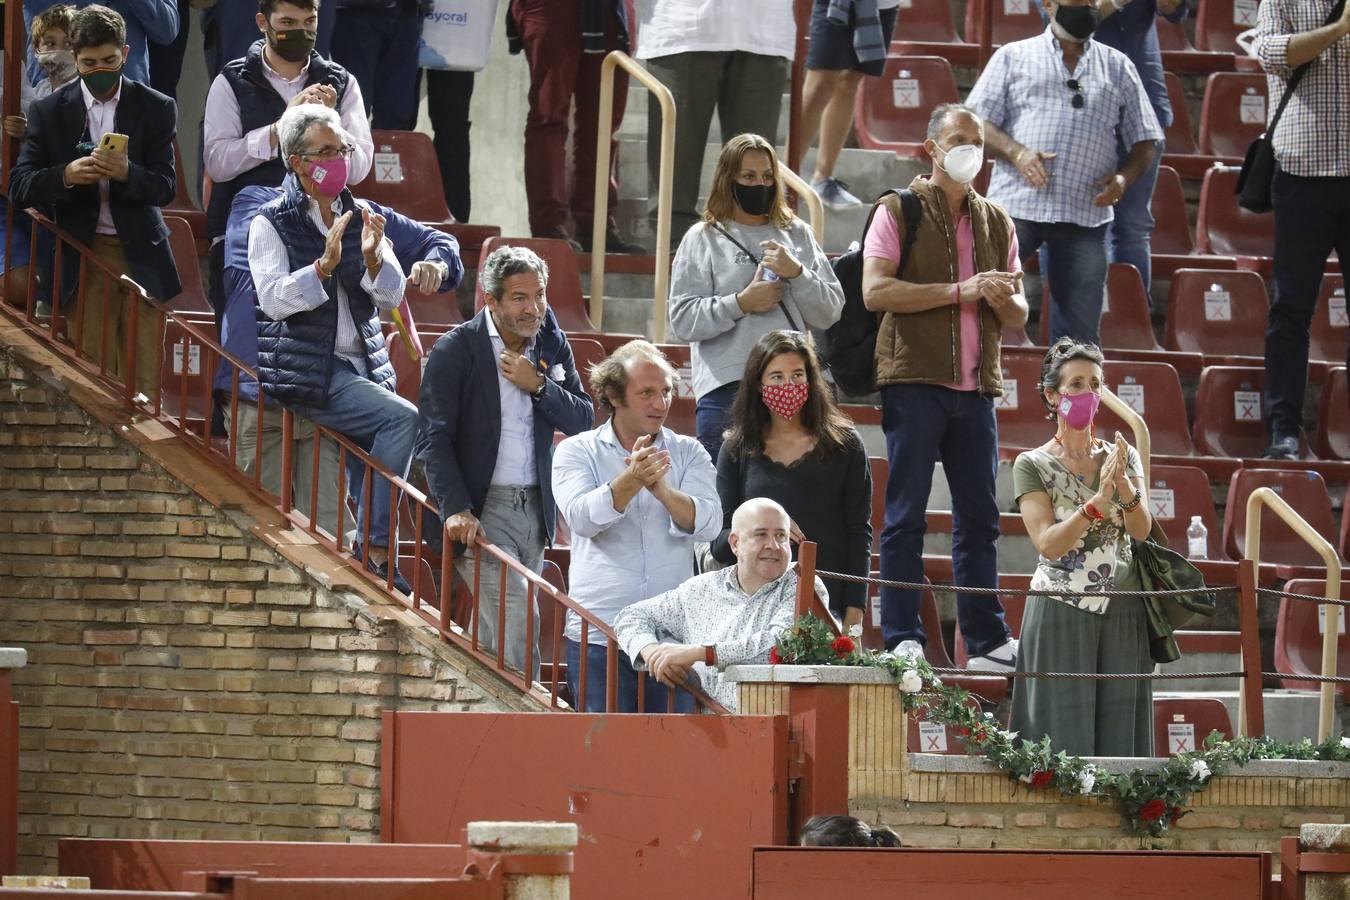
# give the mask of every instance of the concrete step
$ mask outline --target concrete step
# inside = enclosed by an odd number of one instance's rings
[[[1314,691],[1271,689],[1263,692],[1266,734],[1282,742],[1293,742],[1308,736],[1315,741],[1318,733],[1318,694]],[[1235,730],[1239,716],[1239,695],[1236,689],[1216,691],[1203,691],[1204,696],[1217,698],[1225,704]],[[1154,698],[1184,698],[1201,692],[1155,691]],[[1340,733],[1345,715],[1344,707],[1338,704],[1333,723],[1333,732]]]
[[[1239,653],[1213,652],[1183,652],[1181,658],[1172,663],[1155,665],[1155,672],[1162,674],[1186,674],[1206,672],[1233,672],[1241,670],[1241,658]],[[1234,678],[1203,678],[1180,681],[1155,682],[1155,688],[1165,687],[1168,691],[1186,694],[1234,691],[1236,682]]]

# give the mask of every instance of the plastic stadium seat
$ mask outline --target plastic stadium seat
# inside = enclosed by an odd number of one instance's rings
[[[1310,359],[1344,364],[1347,358],[1347,342],[1350,338],[1350,320],[1347,316],[1346,295],[1343,275],[1327,273],[1323,276],[1316,308],[1310,330]]]
[[[1340,366],[1332,369],[1329,377],[1321,392],[1315,446],[1317,454],[1324,459],[1350,459],[1350,392],[1347,388],[1347,367]]]
[[[1034,0],[993,0],[992,43],[996,46],[1035,36],[1045,31],[1045,25],[1041,17],[1041,5]],[[977,43],[980,38],[984,4],[980,2],[969,2],[966,7],[964,34],[971,43]]]
[[[882,457],[870,456],[869,461],[872,487],[871,506],[871,523],[873,539],[872,548],[873,554],[879,554],[881,538],[885,525],[885,498],[889,472],[888,460]]]
[[[1200,50],[1230,53],[1234,54],[1234,63],[1239,70],[1255,70],[1260,66],[1236,41],[1238,34],[1256,27],[1258,0],[1199,0],[1196,16],[1195,45]]]
[[[678,397],[673,399],[666,421],[665,426],[678,434],[696,437],[696,403],[694,399],[687,397]]]
[[[680,379],[676,396],[693,398],[693,386],[691,352],[689,345],[685,344],[657,344],[656,346],[676,369]]]
[[[944,57],[955,66],[975,66],[978,60],[978,46],[962,40],[955,29],[950,0],[908,0],[908,4],[902,4],[898,12],[896,29],[890,48],[890,55],[932,55]]]
[[[1150,468],[1149,503],[1150,513],[1162,528],[1171,547],[1182,553],[1186,552],[1188,546],[1186,533],[1193,516],[1199,515],[1207,531],[1207,559],[1219,559],[1223,556],[1221,544],[1222,533],[1207,474],[1200,468],[1182,465],[1154,465]]]
[[[161,412],[200,434],[202,423],[210,417],[212,405],[211,389],[216,363],[216,356],[195,337],[188,333],[181,323],[165,317],[164,350],[160,368]],[[195,326],[199,332],[210,334],[212,326],[203,323]]]
[[[1165,155],[1185,155],[1192,156],[1200,153],[1195,137],[1196,132],[1193,127],[1186,95],[1180,78],[1170,70],[1163,74],[1173,115],[1173,123],[1165,132]],[[1159,19],[1159,24],[1165,20]],[[1158,29],[1161,36],[1162,29]]]
[[[1193,453],[1193,444],[1187,429],[1186,409],[1180,381],[1175,369],[1167,363],[1108,360],[1104,367],[1104,376],[1108,387],[1144,417],[1150,428],[1153,454],[1188,456]],[[1103,439],[1111,440],[1115,430],[1130,437],[1131,431],[1122,419],[1103,406],[1098,413],[1096,431]]]
[[[904,156],[918,157],[925,155],[922,146],[925,139],[930,111],[938,104],[958,101],[957,87],[951,64],[946,59],[935,56],[892,56],[887,59],[885,70],[880,78],[867,78],[857,95],[855,121],[859,143],[865,149],[890,150]]]
[[[1245,257],[1265,258],[1268,262],[1273,253],[1274,241],[1273,215],[1267,214],[1256,214],[1239,207],[1235,191],[1239,169],[1232,167],[1213,167],[1205,172],[1200,195],[1196,238],[1197,248],[1200,252]]]
[[[187,221],[194,237],[203,239],[207,237],[206,214],[196,202],[188,185],[186,171],[178,141],[174,140],[173,147],[176,177],[175,197],[169,206],[164,207],[162,211],[165,216],[177,216]]]
[[[1293,676],[1306,675],[1320,675],[1322,670],[1322,650],[1328,606],[1307,601],[1282,598],[1276,622],[1275,649],[1275,665],[1277,671]],[[1337,676],[1350,677],[1350,629],[1345,626],[1350,607],[1339,607],[1338,632]],[[1288,582],[1283,589],[1291,593],[1325,597],[1326,585],[1324,580],[1296,579]],[[1280,678],[1284,688],[1314,690],[1320,688],[1320,683],[1293,678]],[[1344,701],[1350,702],[1350,684],[1341,684],[1336,688]],[[1341,599],[1350,599],[1350,586],[1343,582]]]
[[[1264,369],[1256,367],[1211,366],[1205,368],[1200,379],[1195,400],[1194,445],[1198,452],[1212,455],[1245,458],[1260,457],[1268,442],[1262,416],[1262,400],[1264,385]]]
[[[1185,28],[1181,23],[1172,22],[1159,15],[1155,20],[1158,39],[1164,67],[1169,73],[1201,74],[1216,71],[1232,70],[1235,64],[1233,54],[1211,51],[1202,51],[1195,48]]]
[[[439,610],[439,597],[431,565],[425,557],[419,561],[414,555],[399,555],[398,569],[413,589],[416,599]]]
[[[1246,509],[1248,497],[1259,487],[1269,487],[1290,505],[1322,536],[1335,543],[1337,535],[1330,499],[1323,478],[1317,472],[1251,468],[1243,468],[1234,473],[1230,481],[1224,520],[1224,549],[1234,560],[1243,558],[1246,548]],[[1263,510],[1260,550],[1261,559],[1285,567],[1323,567],[1322,558],[1271,511]]]
[[[1138,269],[1127,263],[1111,263],[1108,269],[1105,302],[1099,326],[1103,347],[1108,350],[1141,350],[1158,351],[1162,350],[1154,335],[1150,317],[1148,293]]]
[[[1245,155],[1249,144],[1265,131],[1267,118],[1267,86],[1264,74],[1223,72],[1211,74],[1207,81],[1202,108],[1199,135],[1199,149],[1201,153],[1221,158],[1226,164],[1239,165]]]
[[[377,130],[372,132],[375,154],[370,173],[351,189],[355,195],[390,207],[408,217],[424,223],[452,222],[452,217],[446,204],[439,165],[430,135],[421,132]]]
[[[419,331],[442,333],[465,322],[454,291],[443,293],[424,293],[409,283],[404,292],[416,327]]]
[[[164,220],[169,232],[170,248],[174,258],[183,292],[173,298],[168,298],[167,305],[173,312],[190,311],[213,314],[213,310],[205,293],[195,239],[189,222],[177,215],[165,215]]]
[[[1263,358],[1269,302],[1264,281],[1257,273],[1243,270],[1223,271],[1183,268],[1173,272],[1170,284],[1166,341],[1168,349],[1203,353],[1207,357],[1244,357]]]
[[[1150,207],[1156,223],[1152,239],[1151,249],[1154,254],[1184,255],[1193,253],[1195,249],[1187,216],[1186,202],[1180,178],[1176,170],[1168,165],[1161,165]]]
[[[1163,758],[1200,749],[1206,737],[1215,730],[1220,731],[1225,739],[1232,739],[1232,727],[1227,708],[1220,699],[1204,697],[1185,698],[1177,697],[1158,698],[1153,699],[1153,727],[1155,742],[1155,756]],[[1183,726],[1169,731],[1169,726]]]
[[[569,334],[568,342],[573,354],[575,365],[584,390],[590,396],[589,373],[591,366],[604,360],[608,355],[602,345],[590,338],[579,338]],[[592,396],[594,408],[594,423],[597,427],[609,417],[599,400]]]
[[[1038,446],[1048,440],[1053,430],[1046,419],[1047,412],[1039,392],[1039,383],[1044,355],[1039,352],[1021,352],[1005,350],[1002,355],[1002,370],[1005,395],[995,400],[1001,455],[1010,458],[1022,450]]]

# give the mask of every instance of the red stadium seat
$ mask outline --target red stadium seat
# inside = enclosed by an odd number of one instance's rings
[[[1002,370],[1005,395],[995,400],[1001,455],[1011,458],[1022,450],[1038,446],[1047,441],[1054,430],[1046,420],[1047,412],[1038,390],[1044,354],[1038,351],[1021,351],[1005,349],[1002,355]]]
[[[890,150],[904,156],[924,157],[923,146],[930,112],[937,104],[959,101],[952,65],[946,59],[936,56],[888,57],[882,78],[866,78],[855,104],[855,122],[859,144],[865,149]]]
[[[1196,16],[1195,45],[1201,50],[1234,54],[1234,63],[1239,70],[1255,70],[1260,66],[1238,43],[1236,39],[1239,34],[1256,26],[1258,0],[1199,0]]]
[[[1239,165],[1245,155],[1248,145],[1265,131],[1267,116],[1267,94],[1266,79],[1263,74],[1222,72],[1211,74],[1207,82],[1202,108],[1199,135],[1199,152],[1219,158],[1226,164]]]
[[[1104,376],[1108,387],[1144,417],[1150,427],[1153,454],[1188,456],[1193,453],[1193,443],[1187,430],[1186,409],[1179,378],[1175,369],[1166,363],[1123,361],[1108,359],[1104,367]],[[1116,430],[1127,436],[1132,434],[1129,426],[1103,405],[1097,417],[1097,433],[1109,441]]]
[[[871,506],[871,522],[873,539],[872,548],[873,554],[879,554],[881,538],[885,519],[885,496],[889,473],[889,464],[886,458],[873,456],[869,458],[872,487]]]
[[[696,422],[696,401],[689,397],[677,397],[672,402],[666,421],[665,426],[678,434],[695,437],[697,433]]]
[[[1197,451],[1204,454],[1241,458],[1261,457],[1267,441],[1262,415],[1262,398],[1264,386],[1264,369],[1254,367],[1210,366],[1202,372],[1195,400],[1194,445]]]
[[[1103,308],[1099,328],[1104,348],[1110,350],[1138,350],[1161,351],[1152,328],[1147,291],[1139,271],[1131,265],[1123,263],[1113,263],[1109,266]]]
[[[1200,697],[1189,698],[1171,697],[1153,699],[1153,728],[1155,740],[1155,756],[1166,757],[1202,749],[1205,740],[1211,732],[1218,730],[1226,740],[1232,738],[1232,727],[1227,708],[1222,701],[1214,698]]]
[[[175,138],[173,145],[176,178],[175,197],[171,204],[163,208],[162,213],[167,216],[171,215],[184,219],[189,225],[194,236],[203,240],[207,238],[206,214],[194,199],[187,182],[187,175],[179,145]]]
[[[183,291],[175,297],[167,300],[168,307],[175,312],[196,312],[213,314],[213,309],[205,293],[195,239],[189,222],[177,215],[165,215],[164,220],[169,232],[170,248],[174,258]]]
[[[1163,74],[1173,115],[1173,123],[1165,132],[1165,141],[1166,155],[1198,155],[1200,151],[1196,141],[1185,91],[1180,78],[1170,70]],[[1160,37],[1163,31],[1159,28]],[[1159,19],[1159,24],[1165,20]]]
[[[996,46],[1036,36],[1045,31],[1045,25],[1040,15],[1041,5],[1033,0],[993,0],[992,43]],[[983,2],[971,2],[966,5],[964,32],[969,42],[976,43],[980,40],[984,6]]]
[[[1247,499],[1259,487],[1269,487],[1291,506],[1323,537],[1335,544],[1337,533],[1329,497],[1323,477],[1314,471],[1293,471],[1273,469],[1243,468],[1234,473],[1230,482],[1224,517],[1224,549],[1233,559],[1243,559],[1246,549]],[[1272,562],[1282,567],[1323,568],[1322,558],[1270,510],[1263,510],[1260,551],[1262,561]]]
[[[1171,547],[1182,553],[1188,551],[1187,532],[1193,516],[1199,515],[1207,531],[1207,559],[1222,559],[1221,531],[1208,476],[1202,469],[1183,465],[1161,465],[1153,464],[1150,471],[1149,500],[1150,513],[1162,528]]]
[[[398,569],[413,589],[417,600],[439,610],[439,596],[431,565],[425,557],[419,561],[414,555],[399,555]]]
[[[417,331],[443,333],[451,328],[465,323],[459,308],[456,293],[452,291],[441,293],[424,293],[410,283],[404,291]]]
[[[1184,268],[1173,271],[1169,293],[1166,343],[1167,349],[1202,353],[1208,358],[1263,357],[1269,302],[1264,281],[1257,273],[1243,270],[1223,271]]]
[[[902,5],[899,10],[895,32],[890,48],[890,55],[932,55],[944,57],[955,66],[975,66],[978,61],[978,45],[962,41],[955,28],[950,0],[909,0],[908,5]]]
[[[367,177],[352,187],[353,194],[391,208],[408,217],[424,223],[449,223],[453,220],[445,202],[443,184],[439,166],[431,136],[421,132],[376,130],[372,132],[375,154],[374,162]]]
[[[1206,171],[1201,189],[1196,236],[1197,248],[1203,253],[1207,253],[1263,259],[1268,266],[1274,245],[1273,215],[1252,213],[1238,206],[1235,190],[1239,169],[1230,167],[1215,167]],[[1249,262],[1243,268],[1253,268]]]
[[[1275,665],[1277,671],[1292,676],[1320,675],[1322,670],[1322,647],[1330,606],[1309,601],[1282,598],[1276,624],[1275,647]],[[1338,632],[1337,676],[1350,677],[1350,630],[1346,626],[1346,617],[1350,612],[1350,607],[1339,607]],[[1294,579],[1285,584],[1285,592],[1325,597],[1326,587],[1325,580]],[[1282,688],[1313,690],[1320,688],[1320,682],[1302,680],[1296,677],[1280,678]],[[1350,684],[1341,684],[1336,687],[1343,701],[1350,702]],[[1341,599],[1350,599],[1350,586],[1343,582]]]
[[[1323,276],[1316,308],[1310,330],[1310,359],[1344,364],[1347,358],[1347,342],[1350,338],[1350,319],[1347,315],[1346,296],[1343,275],[1327,273]]]
[[[1175,169],[1163,164],[1160,168],[1151,203],[1151,209],[1156,222],[1152,240],[1152,253],[1157,254],[1187,255],[1194,252],[1194,245],[1187,216],[1186,203],[1179,175]]]
[[[216,356],[178,322],[165,317],[164,350],[160,368],[161,412],[200,435],[203,423],[210,418],[212,405],[211,386],[216,366]],[[196,330],[211,334],[211,326],[199,323]]]
[[[1233,54],[1211,51],[1202,51],[1195,48],[1184,26],[1180,23],[1172,22],[1160,16],[1155,19],[1158,39],[1162,55],[1164,68],[1168,73],[1201,74],[1216,71],[1226,71],[1234,68]]]
[[[1315,446],[1317,454],[1324,459],[1350,459],[1350,391],[1347,387],[1347,369],[1343,365],[1332,369],[1329,377],[1321,392]]]
[[[608,355],[602,345],[590,338],[579,338],[568,334],[568,342],[573,354],[575,365],[584,390],[590,395],[589,373],[592,366],[604,360]],[[607,419],[608,415],[600,401],[592,396],[594,408],[594,423],[597,427]]]

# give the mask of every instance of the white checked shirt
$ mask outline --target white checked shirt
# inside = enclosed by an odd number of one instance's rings
[[[501,428],[495,467],[491,480],[492,485],[533,486],[538,484],[534,447],[533,416],[534,399],[505,375],[498,363],[505,346],[489,310],[485,318],[492,347],[500,397]],[[528,358],[532,358],[537,336],[520,351]]]
[[[1045,164],[1050,176],[1047,186],[1033,189],[1009,161],[996,160],[987,198],[1004,206],[1013,218],[1043,223],[1065,222],[1091,228],[1113,221],[1112,207],[1094,207],[1091,200],[1100,190],[1096,183],[1117,170],[1117,133],[1126,145],[1163,139],[1163,133],[1133,63],[1121,52],[1090,39],[1072,73],[1066,68],[1059,44],[1048,27],[1042,35],[1005,45],[995,53],[967,99],[967,105],[1029,149],[1059,154]],[[1072,106],[1075,93],[1066,83],[1076,78],[1085,104],[1078,110]]]
[[[1342,37],[1321,53],[1312,63],[1284,112],[1272,140],[1276,158],[1282,170],[1302,177],[1350,177],[1350,37]],[[1268,75],[1268,116],[1273,117],[1293,70],[1287,63],[1288,44],[1292,35],[1320,28],[1330,13],[1335,0],[1267,0],[1259,6],[1255,51]]]
[[[80,89],[86,109],[86,122],[89,139],[97,146],[106,133],[115,131],[115,119],[122,83],[120,79],[117,88],[109,100],[100,100],[94,97],[87,86],[81,81]],[[112,218],[109,200],[109,179],[102,178],[98,181],[100,201],[99,212],[96,227],[96,234],[116,235],[117,231]]]
[[[270,221],[259,214],[251,222],[248,239],[250,269],[261,309],[269,318],[279,321],[300,312],[316,309],[330,299],[312,261],[292,273],[285,243]],[[361,284],[378,310],[392,310],[402,302],[405,284],[404,274],[387,236],[381,246],[383,264],[374,280],[363,266]],[[351,363],[359,374],[367,375],[364,344],[351,313],[346,291],[339,279],[335,284],[335,294],[338,307],[337,328],[334,352]],[[317,202],[311,199],[308,203],[309,219],[321,233],[327,234]],[[354,214],[347,227],[361,229],[361,218]],[[342,213],[340,201],[335,199],[331,207],[336,216]],[[364,202],[357,199],[358,208]]]

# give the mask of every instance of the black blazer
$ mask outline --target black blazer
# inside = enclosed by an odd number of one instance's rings
[[[130,275],[155,298],[165,302],[181,293],[181,285],[160,208],[175,199],[176,182],[173,146],[176,130],[176,106],[172,99],[124,76],[115,115],[115,131],[128,135],[129,172],[126,182],[109,182],[109,202],[113,221],[127,260]],[[37,207],[51,215],[55,222],[87,247],[93,244],[100,202],[98,184],[65,187],[63,169],[80,155],[75,145],[85,139],[87,114],[79,79],[29,106],[26,136],[19,158],[11,173],[11,201],[19,207]],[[62,285],[66,304],[72,302],[79,268],[79,254],[63,251]]]
[[[501,433],[501,411],[497,361],[486,324],[486,307],[471,320],[440,337],[428,355],[419,393],[420,428],[416,455],[423,462],[431,494],[444,518],[467,509],[480,517],[495,468]],[[547,375],[544,395],[534,403],[533,432],[536,469],[542,500],[543,526],[551,544],[557,515],[551,483],[554,429],[572,436],[593,427],[593,404],[581,385],[570,346],[551,309],[536,340],[532,358],[553,373],[560,367],[561,381]]]

